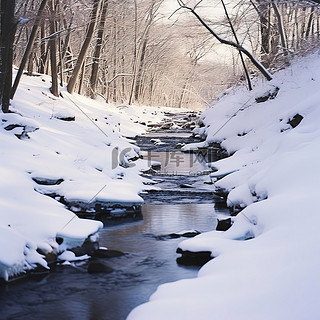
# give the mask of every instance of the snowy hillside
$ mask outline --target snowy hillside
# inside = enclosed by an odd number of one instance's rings
[[[253,92],[248,92],[244,88],[231,90],[202,115],[203,127],[196,129],[196,133],[206,138],[206,142],[184,147],[188,150],[218,141],[232,156],[212,164],[217,171],[212,174],[216,190],[227,193],[227,204],[237,210],[243,209],[233,220],[233,226],[226,232],[213,231],[179,243],[181,250],[200,251],[211,251],[213,259],[201,268],[197,279],[179,281],[160,286],[148,302],[132,311],[128,318],[132,320],[153,319],[260,319],[320,319],[320,310],[317,302],[320,289],[320,215],[319,211],[320,151],[320,56],[316,54],[296,62],[288,68],[277,73],[272,81],[257,83]]]
[[[14,275],[33,268],[38,265],[47,266],[44,255],[53,251],[57,253],[82,244],[87,237],[95,235],[103,225],[97,221],[80,219],[52,197],[68,203],[81,203],[91,208],[97,202],[103,203],[114,202],[122,204],[139,204],[143,199],[137,194],[144,188],[143,179],[139,174],[140,169],[148,167],[145,160],[130,161],[138,158],[139,149],[127,138],[146,131],[146,125],[138,122],[159,122],[163,117],[163,113],[156,108],[115,107],[76,95],[71,96],[62,91],[63,97],[56,98],[49,92],[50,80],[46,75],[37,77],[24,77],[11,108],[14,113],[0,114],[0,170],[1,174],[0,187],[0,278],[7,280]],[[58,244],[56,238],[62,239],[62,243]]]

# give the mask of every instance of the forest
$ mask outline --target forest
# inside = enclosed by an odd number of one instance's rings
[[[186,1],[164,0],[28,0],[1,0],[1,11],[0,95],[3,112],[9,112],[10,99],[13,98],[23,71],[30,75],[47,74],[52,76],[51,92],[58,97],[60,88],[66,85],[69,93],[74,92],[95,98],[99,97],[109,103],[182,107],[197,109],[207,107],[226,88],[246,81],[250,90],[251,83],[260,73],[252,61],[256,61],[271,73],[284,67],[297,56],[301,56],[316,48],[320,35],[319,5],[314,1],[280,0]],[[18,69],[13,80],[11,64]],[[254,60],[248,58],[241,48],[252,55]]]
[[[166,320],[179,319],[282,320],[320,319],[318,300],[320,285],[319,181],[320,143],[320,49],[320,0],[0,0],[0,319],[45,319]]]

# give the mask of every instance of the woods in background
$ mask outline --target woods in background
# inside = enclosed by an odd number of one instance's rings
[[[219,92],[242,79],[244,73],[237,49],[233,50],[228,63],[214,54],[218,44],[198,22],[181,14],[174,14],[170,19],[163,15],[164,0],[15,0],[1,0],[1,20],[0,93],[3,112],[9,111],[9,96],[13,97],[24,69],[30,76],[39,73],[49,74],[52,78],[51,92],[58,97],[60,86],[66,86],[70,93],[76,92],[96,98],[101,97],[107,102],[194,108],[205,105],[209,105]],[[245,46],[268,70],[275,70],[289,63],[294,56],[303,54],[318,45],[320,34],[319,7],[314,1],[256,0],[240,0],[236,1],[223,1],[230,12],[229,20],[204,18],[207,24],[222,37],[234,42],[236,33],[238,43]],[[20,69],[12,90],[10,87],[10,58]],[[208,5],[221,6],[221,0],[204,0],[200,5]],[[248,59],[245,62],[249,70],[250,78],[255,76],[255,69]],[[190,1],[184,1],[191,7],[197,3]],[[205,11],[200,8],[200,14]]]

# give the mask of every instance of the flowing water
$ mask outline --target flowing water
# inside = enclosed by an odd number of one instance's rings
[[[48,274],[31,276],[24,280],[16,281],[0,287],[0,319],[73,319],[123,320],[133,308],[142,303],[146,302],[160,284],[186,278],[196,278],[199,267],[181,266],[176,263],[176,249],[182,238],[172,239],[164,236],[186,230],[196,230],[203,232],[215,229],[218,215],[227,215],[226,209],[218,209],[215,203],[218,199],[213,195],[209,177],[205,174],[208,168],[203,157],[198,160],[193,154],[183,154],[173,147],[179,143],[189,139],[185,133],[169,134],[157,133],[156,138],[161,140],[150,143],[151,136],[136,139],[145,152],[144,156],[165,164],[150,177],[164,190],[157,192],[151,192],[143,195],[146,203],[141,207],[141,213],[127,221],[119,223],[104,220],[105,226],[101,232],[99,242],[101,246],[126,252],[124,256],[103,260],[116,271],[109,274],[87,274],[87,262],[74,263],[69,266],[57,266]]]

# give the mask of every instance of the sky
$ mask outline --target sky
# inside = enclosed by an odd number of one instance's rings
[[[220,17],[218,16],[223,16],[223,12],[220,0],[204,0],[200,6],[199,5],[198,11],[205,15],[211,18]],[[164,4],[163,9],[165,13],[171,14],[176,10],[180,7],[179,6],[177,2],[177,0],[165,0]],[[195,5],[198,1],[190,0],[189,1],[185,1],[185,3],[191,7]],[[229,1],[226,1],[227,5]]]
[[[174,23],[180,25],[186,23],[187,20],[198,23],[195,17],[183,9],[171,16],[179,7],[177,0],[165,0],[162,8],[162,12],[167,20],[170,23]],[[224,18],[224,11],[220,0],[203,0],[200,6],[196,10],[205,21],[211,20],[219,23],[220,20]],[[205,59],[215,62],[219,61],[225,64],[233,64],[232,54],[234,53],[234,49],[229,47],[225,45],[220,44],[217,40],[213,40],[216,44],[213,50],[212,49],[212,54],[208,54]],[[228,11],[231,16],[232,10],[235,7],[230,4],[235,0],[230,1],[226,0],[225,3],[227,7]],[[185,3],[191,7],[192,7],[200,1],[192,0],[186,0]],[[208,37],[210,36],[208,31]]]

